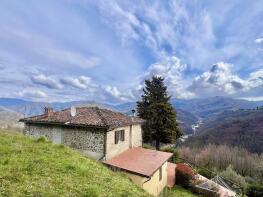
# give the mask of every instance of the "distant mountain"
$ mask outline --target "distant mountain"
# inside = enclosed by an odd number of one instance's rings
[[[213,116],[215,116],[225,111],[231,111],[241,109],[248,109],[263,105],[263,102],[257,102],[244,100],[225,97],[218,96],[216,97],[197,99],[184,100],[174,99],[172,100],[172,104],[178,108],[182,109],[186,111],[190,112],[196,116],[202,118],[207,118]]]
[[[0,106],[7,107],[19,105],[23,105],[27,103],[29,103],[29,101],[21,100],[23,99],[9,98],[0,98]]]
[[[17,127],[22,127],[22,124],[17,121],[24,116],[22,116],[22,115],[9,109],[2,107],[0,107],[0,128]]]
[[[254,108],[258,106],[263,105],[263,102],[255,102],[238,99],[229,98],[225,97],[211,97],[213,98],[195,99],[186,100],[180,99],[172,99],[171,102],[175,108],[177,112],[177,117],[181,127],[184,133],[189,134],[193,133],[192,126],[196,124],[198,120],[202,119],[205,120],[214,117],[227,111],[231,111],[235,110],[242,109]],[[69,107],[73,105],[78,106],[86,106],[95,105],[115,110],[130,115],[132,109],[136,109],[136,102],[129,102],[115,105],[102,103],[98,103],[93,101],[84,101],[62,102],[55,102],[51,103],[43,102],[38,102],[26,101],[21,99],[11,98],[0,98],[0,106],[1,106],[25,116],[37,115],[43,113],[44,107],[47,106],[53,107],[56,110],[61,110]]]
[[[220,114],[216,117],[208,119],[199,129],[199,134],[195,136],[191,137],[186,141],[185,145],[194,146],[202,146],[206,145],[210,143],[215,144],[225,144],[233,146],[237,146],[245,148],[251,152],[263,153],[263,107],[262,109],[229,111]]]

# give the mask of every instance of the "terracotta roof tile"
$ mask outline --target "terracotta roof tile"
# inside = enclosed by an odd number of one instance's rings
[[[63,125],[86,126],[91,126],[106,127],[113,128],[134,124],[139,124],[143,122],[142,119],[135,117],[130,117],[121,113],[112,111],[107,109],[101,109],[97,107],[77,107],[76,110],[76,116],[71,116],[70,111],[70,109],[67,109],[60,111],[53,112],[48,116],[45,114],[30,117],[19,120],[23,122],[40,123],[54,123]]]
[[[139,147],[135,148],[129,149],[111,159],[104,161],[105,164],[108,165],[122,169],[132,173],[132,172],[138,174],[148,177],[152,176],[152,174],[162,166],[172,155],[172,153],[163,152],[154,150],[146,149]]]

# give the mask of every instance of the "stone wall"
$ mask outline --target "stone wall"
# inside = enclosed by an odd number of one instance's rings
[[[25,124],[24,134],[26,135],[36,137],[44,136],[55,143],[63,144],[79,151],[85,155],[98,159],[102,158],[104,155],[104,146],[105,134],[105,130],[101,129],[91,128],[73,128],[57,126],[50,125],[30,124]]]
[[[25,126],[24,133],[25,135],[39,137],[44,136],[55,143],[62,144],[66,145],[81,152],[83,154],[92,157],[96,159],[102,159],[105,155],[105,159],[109,159],[121,153],[129,148],[142,146],[142,136],[141,125],[135,125],[123,127],[118,128],[107,132],[103,129],[89,128],[72,128],[64,126],[49,125],[39,124],[28,124],[28,122]],[[115,144],[115,131],[120,130],[125,130],[125,140]],[[106,154],[104,155],[104,151],[106,148]],[[104,147],[105,139],[107,142]]]

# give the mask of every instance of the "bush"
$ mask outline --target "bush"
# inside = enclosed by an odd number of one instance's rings
[[[176,184],[180,185],[185,188],[189,188],[191,187],[191,183],[194,178],[194,173],[193,171],[188,165],[184,164],[180,163],[182,164],[177,164],[175,171],[176,180]]]
[[[213,178],[213,174],[214,176],[213,172],[210,171],[203,168],[200,168],[197,170],[199,174],[209,179]]]
[[[245,177],[244,177],[239,174],[234,170],[232,165],[229,165],[226,170],[220,173],[220,175],[224,178],[233,182],[237,184],[243,188],[246,188],[247,187],[247,183],[246,182]]]
[[[173,163],[178,163],[179,161],[179,153],[175,148],[171,147],[168,147],[161,149],[161,151],[166,152],[173,153],[173,155],[170,159],[169,161]]]
[[[250,197],[262,197],[263,195],[263,186],[261,185],[250,185],[247,187],[246,194],[247,196]]]

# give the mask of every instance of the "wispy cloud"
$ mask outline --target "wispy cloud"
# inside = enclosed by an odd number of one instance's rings
[[[0,13],[0,71],[2,88],[0,92],[0,96],[23,96],[14,93],[24,90],[38,90],[44,92],[48,97],[42,96],[42,100],[80,99],[116,102],[136,100],[141,92],[143,80],[150,77],[154,74],[164,76],[169,92],[173,97],[186,98],[215,95],[226,95],[242,97],[257,96],[262,96],[262,84],[261,71],[263,63],[262,49],[263,5],[259,0],[250,2],[234,0],[230,2],[225,0],[219,1],[175,1],[171,0],[163,1],[123,1],[119,0],[103,1],[82,0],[66,1],[56,1],[48,0],[39,2],[28,1],[26,5],[20,0],[1,2]],[[223,62],[214,67],[210,67],[216,62]]]
[[[46,93],[40,90],[24,90],[20,92],[19,91],[18,95],[24,98],[29,99],[39,99],[39,98],[41,99],[46,98],[48,97]]]

